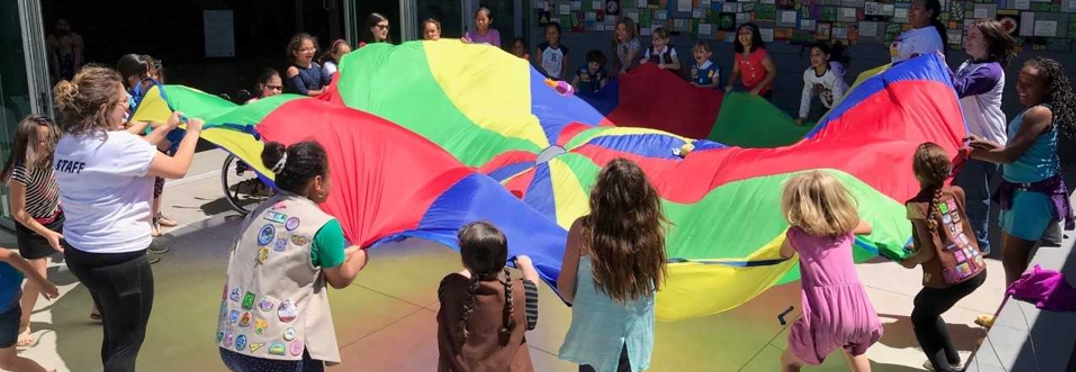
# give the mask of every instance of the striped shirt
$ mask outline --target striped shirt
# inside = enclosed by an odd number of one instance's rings
[[[59,207],[59,186],[50,167],[27,169],[23,162],[17,162],[13,168],[11,180],[26,187],[25,200],[25,211],[33,218],[47,218],[55,215]]]
[[[527,330],[534,330],[538,320],[538,290],[537,285],[529,280],[523,279],[522,281],[524,289],[525,297],[526,310],[525,314],[527,322]],[[438,289],[438,297],[441,302],[444,302],[444,288],[443,283]]]

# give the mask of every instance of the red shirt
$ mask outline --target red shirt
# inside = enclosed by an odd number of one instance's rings
[[[767,71],[762,61],[769,56],[765,48],[759,48],[749,54],[745,59],[741,53],[736,53],[734,59],[739,68],[740,74],[744,88],[750,91],[755,89],[766,77]],[[769,84],[759,91],[759,94],[764,94],[772,89],[772,80]]]

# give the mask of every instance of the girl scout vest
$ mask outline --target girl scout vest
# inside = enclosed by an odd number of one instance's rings
[[[305,351],[314,359],[334,364],[340,362],[340,358],[325,285],[321,269],[313,266],[311,259],[311,246],[314,236],[331,218],[310,200],[290,193],[280,193],[262,204],[245,219],[230,257],[218,324],[217,340],[219,347],[252,357],[277,360],[302,360]]]
[[[669,64],[673,63],[671,54],[674,47],[670,44],[666,45],[664,51],[659,52],[652,45],[649,49],[649,56],[648,63],[657,64]],[[669,69],[669,71],[678,72],[679,70],[675,70]]]
[[[937,223],[937,228],[930,232],[930,237],[918,237],[922,245],[919,249],[934,249],[936,254],[935,258],[923,263],[923,285],[932,288],[947,288],[975,277],[986,268],[972,229],[965,213],[963,191],[958,188],[944,187],[938,200],[933,218]],[[933,191],[925,190],[907,203],[910,218],[924,224],[933,200]]]
[[[520,279],[513,279],[513,311],[512,315],[515,320],[515,327],[508,338],[507,342],[503,342],[500,331],[503,325],[505,288],[501,281],[481,281],[475,295],[475,304],[468,323],[470,334],[465,343],[461,344],[457,337],[459,330],[459,322],[464,312],[463,306],[470,281],[461,275],[453,274],[443,279],[444,299],[437,316],[439,353],[438,372],[529,372],[534,371],[525,338],[525,333],[527,328],[525,294],[523,283]]]

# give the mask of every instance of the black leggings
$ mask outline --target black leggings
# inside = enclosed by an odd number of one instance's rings
[[[988,274],[984,271],[976,277],[951,287],[943,289],[933,288],[923,288],[915,298],[911,319],[918,342],[936,371],[944,372],[953,371],[953,365],[959,365],[961,361],[941,314],[947,311],[963,298],[969,295],[984,283]]]
[[[622,352],[619,359],[619,363],[617,368],[617,372],[631,372],[632,370],[625,343],[622,349]],[[579,365],[579,372],[597,372],[594,368],[589,365]]]
[[[80,282],[87,287],[102,317],[104,334],[101,351],[103,370],[107,372],[120,371],[134,371],[136,358],[145,337],[146,329],[152,307],[154,291],[152,271],[144,250],[126,253],[106,254],[83,252],[69,246],[65,251],[65,259],[67,266]]]

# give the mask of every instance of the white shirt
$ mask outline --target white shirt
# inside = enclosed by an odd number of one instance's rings
[[[667,53],[671,57],[677,57],[676,49],[668,47],[670,45],[666,45],[660,50],[655,53],[660,56]],[[649,60],[651,57],[651,50],[654,48],[647,48],[644,53],[643,60]],[[659,60],[658,64],[663,64],[666,62],[660,59]]]
[[[1007,143],[1008,137],[1006,133],[1007,121],[1006,115],[1001,109],[1005,80],[1004,69],[996,62],[978,63],[967,61],[960,66],[955,74],[954,86],[957,90],[968,131],[974,134],[996,143]]]
[[[338,70],[337,64],[330,60],[323,63],[322,70],[323,70],[325,75],[330,76],[330,77],[335,74]]]
[[[541,51],[541,67],[545,70],[548,77],[559,80],[564,78],[562,75],[564,64],[565,55],[568,53],[568,49],[564,45],[559,45],[555,48],[546,43],[542,43],[539,47]]]
[[[57,144],[53,163],[54,173],[60,187],[60,198],[66,217],[63,232],[66,241],[80,251],[92,253],[123,253],[147,249],[151,242],[151,204],[154,178],[147,175],[151,163],[158,150],[143,138],[124,131],[112,131],[105,133],[78,135],[65,134]]]
[[[811,98],[817,95],[825,108],[832,108],[834,104],[840,100],[844,93],[848,88],[847,84],[840,75],[836,74],[833,68],[827,68],[821,77],[817,75],[814,68],[812,67],[806,69],[803,75],[804,85],[801,96],[801,101],[799,113],[799,118],[807,118],[810,112]]]
[[[912,58],[918,55],[930,54],[944,51],[944,45],[942,40],[935,27],[929,25],[925,27],[910,30],[903,33],[896,38],[891,45],[891,63],[897,63]]]

